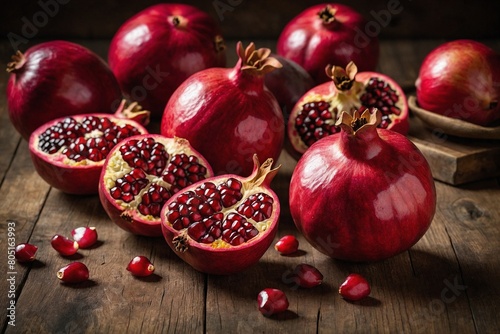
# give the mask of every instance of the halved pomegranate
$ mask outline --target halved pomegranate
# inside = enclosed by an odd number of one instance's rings
[[[273,159],[267,159],[261,166],[256,155],[254,155],[254,169],[251,175],[245,179],[240,176],[229,174],[214,177],[194,184],[173,196],[165,205],[161,214],[163,234],[167,242],[177,255],[199,271],[212,274],[223,275],[239,272],[256,263],[270,246],[277,231],[280,208],[278,196],[269,188],[270,182],[277,172],[279,167],[272,169]]]
[[[332,81],[317,86],[310,90],[297,102],[292,111],[288,123],[288,137],[295,151],[300,154],[304,153],[306,149],[321,138],[341,131],[335,124],[341,112],[346,111],[350,113],[363,107],[368,108],[377,108],[382,114],[382,120],[378,127],[406,134],[409,128],[407,99],[401,87],[392,79],[384,74],[373,72],[358,72],[356,65],[351,61],[345,68],[327,65],[326,72]]]
[[[160,212],[165,202],[174,194],[183,188],[213,175],[213,171],[204,157],[192,148],[187,140],[179,138],[169,138],[159,135],[148,134],[135,136],[123,141],[112,150],[106,160],[100,177],[99,188],[99,194],[102,205],[114,223],[125,230],[136,234],[148,236],[162,236],[161,228]]]
[[[42,178],[53,187],[67,193],[76,194],[97,194],[99,178],[106,156],[117,143],[123,139],[134,135],[148,133],[147,129],[139,123],[146,125],[149,121],[149,111],[142,110],[138,103],[133,103],[126,107],[126,101],[122,102],[115,114],[86,114],[70,116],[56,119],[41,126],[31,134],[29,142],[30,153],[35,169]]]

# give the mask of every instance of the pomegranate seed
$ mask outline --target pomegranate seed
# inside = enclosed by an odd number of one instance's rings
[[[339,293],[344,299],[352,301],[356,301],[362,299],[366,297],[371,293],[371,289],[369,284],[367,280],[362,276],[358,274],[350,274],[342,284],[339,289]]]
[[[275,245],[275,249],[279,252],[284,255],[295,253],[298,249],[299,243],[295,236],[291,235],[287,235],[285,236],[284,236],[280,239],[278,241]]]
[[[287,310],[289,306],[289,302],[284,292],[278,289],[271,288],[267,288],[261,291],[260,291],[257,298],[259,311],[266,316],[270,316],[276,314],[281,313]]]
[[[75,229],[73,229],[71,233],[74,240],[78,243],[79,247],[79,248],[86,249],[84,248],[89,248],[95,244],[97,240],[98,236],[95,227],[88,227],[84,226],[86,227],[79,227]]]
[[[79,244],[75,241],[61,235],[57,234],[56,233],[51,240],[51,244],[54,249],[62,255],[65,256],[70,256],[76,254],[79,248]]]
[[[316,268],[310,265],[306,264],[298,264],[295,268],[291,276],[292,280],[299,286],[305,288],[311,288],[319,285],[322,283],[323,277],[322,273]]]
[[[143,256],[136,256],[131,260],[126,269],[132,273],[132,275],[137,276],[143,277],[151,275],[154,272],[155,268],[154,266],[147,257]]]
[[[89,277],[89,271],[86,265],[80,262],[73,262],[60,269],[57,273],[57,277],[62,281],[68,283],[77,283],[86,281]]]
[[[15,258],[16,258],[18,262],[31,262],[35,260],[35,257],[38,247],[34,245],[27,243],[22,243],[15,246]]]

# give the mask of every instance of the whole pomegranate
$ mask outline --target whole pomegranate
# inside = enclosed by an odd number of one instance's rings
[[[290,212],[297,228],[315,248],[333,258],[352,261],[373,261],[385,259],[407,250],[423,236],[432,221],[436,205],[436,192],[429,165],[419,150],[404,136],[393,131],[376,128],[381,119],[381,112],[371,112],[367,109],[361,114],[356,110],[352,116],[344,111],[338,122],[342,132],[321,139],[311,146],[300,159],[292,175],[289,191]]]
[[[339,132],[341,130],[334,125],[342,111],[353,112],[361,107],[376,108],[382,113],[382,119],[378,127],[406,134],[409,128],[409,116],[407,99],[401,87],[393,80],[384,74],[373,72],[358,72],[358,67],[351,61],[345,69],[339,66],[327,66],[326,71],[327,76],[331,78],[331,81],[314,87],[301,97],[292,110],[287,127],[288,138],[296,154],[301,155],[309,147],[318,140],[326,136]]]
[[[30,153],[35,169],[42,178],[53,187],[67,193],[76,194],[97,194],[100,173],[107,155],[118,142],[133,135],[144,134],[148,132],[142,124],[146,125],[149,121],[149,111],[142,110],[135,102],[126,107],[124,99],[115,114],[86,114],[63,117],[50,121],[36,129],[30,137],[29,142]]]
[[[351,61],[357,63],[361,71],[373,71],[376,67],[379,55],[379,44],[377,36],[371,36],[365,32],[368,22],[355,10],[345,5],[331,3],[315,5],[306,9],[300,13],[288,23],[280,34],[277,44],[277,53],[296,62],[309,72],[318,85],[329,80],[323,71],[326,66],[333,63],[344,67]]]
[[[257,262],[270,246],[277,231],[280,212],[280,204],[277,196],[268,186],[280,167],[272,169],[273,159],[268,159],[260,166],[257,156],[253,155],[255,166],[251,175],[245,178],[231,174],[212,177],[192,185],[171,197],[164,206],[161,214],[163,234],[167,242],[177,255],[197,270],[206,273],[221,275],[236,273],[244,270]]]
[[[252,155],[257,154],[260,160],[270,157],[277,160],[281,152],[284,139],[284,121],[282,112],[274,96],[264,85],[264,75],[282,65],[275,59],[269,56],[271,50],[263,48],[257,50],[252,42],[245,50],[239,41],[237,45],[238,62],[234,68],[214,68],[201,71],[188,78],[174,93],[166,106],[161,123],[161,134],[170,137],[176,136],[187,139],[195,149],[205,156],[217,175],[228,174],[248,175],[252,171],[253,165]]]
[[[223,39],[216,22],[206,13],[193,6],[177,3],[164,3],[151,6],[138,13],[125,22],[118,30],[111,41],[108,57],[110,66],[122,89],[132,100],[140,102],[146,109],[151,110],[153,118],[159,119],[169,98],[177,87],[192,74],[210,67],[224,67],[226,63],[225,48]]]
[[[38,44],[28,49],[24,54],[19,51],[12,57],[12,62],[8,63],[7,70],[10,74],[7,86],[7,101],[10,120],[18,132],[27,140],[32,132],[41,125],[59,117],[90,113],[111,113],[122,98],[119,85],[111,71],[103,60],[90,50],[80,45],[69,42],[57,40]]]
[[[105,210],[113,222],[123,229],[135,234],[147,236],[162,236],[160,212],[164,204],[173,194],[190,185],[213,175],[212,169],[204,158],[190,146],[187,140],[180,138],[167,138],[160,135],[147,134],[134,136],[120,142],[109,154],[104,164],[99,182],[99,194],[100,200]]]
[[[461,119],[479,125],[488,125],[500,118],[500,55],[482,43],[470,40],[456,40],[439,45],[427,55],[421,66],[416,84],[417,102],[424,109],[453,118]]]

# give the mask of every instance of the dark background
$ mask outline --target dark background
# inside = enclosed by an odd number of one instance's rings
[[[477,0],[473,1],[433,0],[379,0],[369,1],[354,0],[337,2],[347,4],[366,16],[368,20],[375,20],[373,14],[387,9],[389,4],[399,4],[400,13],[392,16],[391,22],[380,30],[380,38],[439,38],[450,39],[467,38],[484,39],[500,37],[500,1]],[[33,23],[38,19],[38,27],[34,37],[27,40],[60,38],[65,39],[110,39],[121,24],[135,13],[159,1],[142,1],[106,0],[102,1],[92,0],[22,0],[12,1],[2,4],[0,19],[0,33],[3,38],[14,35],[23,36],[23,27],[26,21]],[[323,3],[323,1],[294,1],[276,0],[272,1],[254,0],[209,0],[205,1],[177,1],[195,6],[211,14],[219,23],[226,39],[276,39],[287,22],[304,9],[314,4]],[[48,21],[44,24],[43,3],[56,13],[48,17]],[[225,8],[223,13],[217,11],[216,7]]]

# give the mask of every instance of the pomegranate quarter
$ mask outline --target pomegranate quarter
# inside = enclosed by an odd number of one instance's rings
[[[219,275],[236,273],[244,270],[257,262],[270,246],[277,231],[280,206],[278,197],[269,187],[270,182],[277,172],[279,167],[272,169],[273,159],[268,159],[260,166],[257,156],[254,154],[254,169],[251,175],[246,178],[231,174],[214,177],[192,185],[172,197],[165,205],[161,214],[163,234],[167,242],[177,255],[196,269],[202,272]]]

